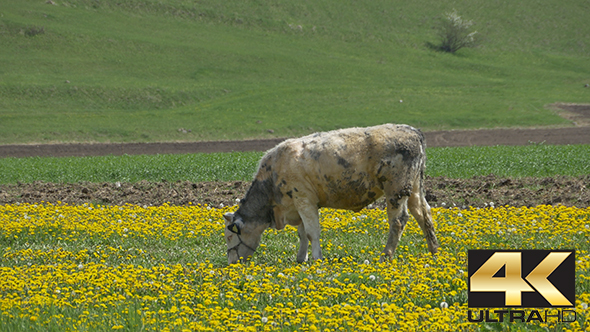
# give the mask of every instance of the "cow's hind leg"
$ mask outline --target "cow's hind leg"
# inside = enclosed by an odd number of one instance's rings
[[[306,232],[305,229],[304,223],[301,223],[298,227],[298,234],[300,241],[300,245],[299,250],[297,256],[297,260],[300,264],[301,263],[306,261],[308,257],[308,252],[309,240]]]
[[[390,226],[389,229],[389,233],[387,243],[380,261],[383,261],[388,258],[392,258],[403,232],[405,226],[409,218],[407,211],[407,203],[408,197],[397,194],[386,197],[387,203],[387,207],[388,221]]]
[[[422,181],[417,180],[418,184],[413,186],[413,189],[408,201],[408,207],[411,213],[418,222],[420,227],[425,235],[429,250],[432,254],[436,253],[439,246],[435,233],[434,226],[432,220],[432,216],[430,207],[425,198],[424,191],[422,185]]]

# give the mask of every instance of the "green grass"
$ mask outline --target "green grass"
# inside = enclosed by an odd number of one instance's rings
[[[63,183],[87,181],[92,182],[136,182],[141,180],[156,181],[164,180],[169,181],[185,180],[197,182],[218,180],[222,181],[243,180],[247,181],[252,179],[262,152],[206,154],[117,156],[56,158],[52,157],[10,158],[0,159],[0,183],[26,183],[36,181]],[[459,148],[427,148],[427,175],[455,178],[468,178],[473,176],[494,174],[498,176],[515,177],[542,177],[560,175],[576,176],[590,174],[590,145],[553,146],[549,145],[469,147]]]
[[[62,158],[48,157],[16,158],[0,159],[0,167],[2,171],[0,183],[8,183],[42,181],[61,183],[71,183],[84,181],[95,182],[137,182],[141,180],[155,181],[168,180],[166,181],[186,180],[198,182],[203,181],[221,180],[225,181],[246,179],[251,180],[262,153],[239,153],[228,153],[167,155],[156,155],[81,157]]]
[[[41,142],[206,140],[296,136],[315,131],[392,122],[405,123],[426,129],[562,125],[569,124],[545,106],[555,102],[588,102],[590,97],[583,85],[589,81],[590,27],[587,23],[588,2],[550,0],[540,5],[534,0],[498,4],[490,1],[374,1],[362,4],[330,0],[303,2],[279,1],[274,2],[153,0],[67,0],[50,6],[43,1],[7,0],[0,9],[0,144]],[[434,26],[438,17],[455,7],[461,16],[476,21],[476,27],[485,38],[480,48],[461,50],[455,55],[436,52],[426,45],[437,41]],[[178,132],[179,128],[191,129],[189,133]]]
[[[576,145],[560,146],[544,145],[515,146],[475,147],[451,148],[427,148],[427,174],[433,176],[445,176],[451,178],[469,178],[475,176],[492,174],[507,177],[546,177],[558,175],[576,176],[590,174],[590,145]]]

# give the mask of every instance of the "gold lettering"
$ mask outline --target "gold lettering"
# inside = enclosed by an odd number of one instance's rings
[[[547,279],[553,272],[572,252],[551,252],[535,267],[525,279],[553,306],[570,306],[573,304]]]
[[[471,292],[505,292],[505,306],[521,306],[521,292],[534,292],[534,290],[521,276],[521,252],[496,252],[471,276],[470,280]],[[502,267],[505,267],[505,277],[493,277]]]

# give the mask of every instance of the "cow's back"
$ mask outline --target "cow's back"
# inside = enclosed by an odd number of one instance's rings
[[[387,124],[378,126],[365,128],[351,128],[316,134],[286,141],[269,151],[261,161],[259,174],[270,171],[275,185],[275,198],[283,203],[288,203],[296,196],[302,196],[310,200],[316,200],[319,206],[359,210],[372,202],[382,195],[386,183],[401,180],[420,168],[424,161],[424,139],[421,132],[409,126]]]

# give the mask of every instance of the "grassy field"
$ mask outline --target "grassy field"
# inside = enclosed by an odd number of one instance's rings
[[[168,155],[155,155],[84,157],[73,157],[59,158],[51,157],[6,158],[0,159],[0,184],[40,181],[59,183],[90,182],[136,182],[141,180],[156,181],[217,181],[252,180],[263,152],[227,153]],[[433,176],[446,176],[452,178],[468,178],[473,176],[494,174],[498,176],[515,177],[542,177],[560,175],[576,176],[590,174],[590,145],[555,146],[547,145],[469,147],[457,148],[427,148],[427,165],[426,174]]]
[[[57,0],[54,6],[40,0],[5,0],[0,7],[0,143],[111,141],[162,141],[228,139],[279,136],[294,136],[315,131],[388,122],[405,123],[426,129],[561,125],[569,124],[545,106],[555,102],[588,102],[590,90],[582,88],[588,81],[590,46],[590,26],[586,23],[589,6],[586,1],[545,1],[541,7],[536,0],[512,2],[468,1],[373,1],[366,3],[328,0],[296,2],[287,1],[261,2],[230,1],[146,0]],[[479,48],[461,50],[455,55],[438,52],[427,46],[437,42],[434,26],[443,13],[453,10],[476,23],[475,28],[484,37]]]
[[[314,131],[391,122],[406,123],[428,130],[506,126],[562,126],[570,124],[545,106],[555,102],[589,102],[588,78],[590,48],[587,1],[395,1],[360,2],[327,0],[307,1],[69,0],[4,0],[0,5],[0,144],[43,142],[124,142],[229,139],[300,135]],[[433,208],[434,220],[442,250],[435,258],[430,255],[414,219],[410,220],[393,261],[377,263],[387,233],[386,212],[377,209],[358,212],[321,210],[323,261],[296,264],[297,236],[294,228],[264,233],[262,245],[248,264],[227,266],[222,214],[236,207],[218,209],[200,205],[151,207],[84,204],[0,204],[0,331],[390,331],[473,331],[477,330],[514,331],[588,331],[590,294],[590,213],[588,209],[542,206],[532,208],[504,207],[465,210]],[[576,249],[576,323],[467,323],[467,249]],[[0,158],[0,183],[44,181],[53,182],[250,180],[262,153],[211,154],[68,158]],[[519,147],[428,148],[427,174],[460,178],[491,174],[515,177],[589,174],[590,146],[558,146],[532,145]],[[480,48],[461,50],[455,55],[438,52],[427,45],[436,42],[436,18],[453,9],[474,22],[483,39]]]

